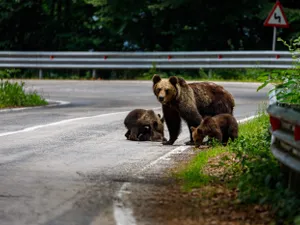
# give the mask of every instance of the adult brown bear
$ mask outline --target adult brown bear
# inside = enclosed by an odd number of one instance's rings
[[[162,143],[165,145],[172,145],[176,140],[180,134],[181,122],[181,118],[186,122],[190,133],[190,141],[184,143],[187,145],[194,145],[192,134],[190,127],[192,126],[196,127],[199,126],[203,116],[214,116],[218,114],[225,113],[233,114],[233,111],[235,104],[233,96],[226,90],[223,87],[212,82],[202,82],[188,83],[182,78],[176,76],[172,76],[168,79],[162,79],[159,75],[155,74],[152,79],[153,83],[153,91],[159,101],[162,105],[163,116],[166,122],[169,133],[169,140]]]

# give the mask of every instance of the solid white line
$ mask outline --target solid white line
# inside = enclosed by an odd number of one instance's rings
[[[19,111],[23,110],[36,109],[50,107],[54,107],[56,106],[67,105],[71,103],[66,101],[53,100],[47,99],[45,100],[49,102],[53,101],[51,102],[55,102],[57,103],[48,105],[40,106],[26,107],[16,108],[1,109],[0,112],[0,113],[3,112]]]
[[[137,173],[133,174],[134,176],[153,166],[159,162],[159,161],[164,160],[169,160],[170,156],[175,154],[179,154],[183,152],[192,146],[185,145],[183,146],[181,146],[177,147],[169,152],[168,152],[162,156],[155,160],[150,163],[144,167],[139,171]],[[238,120],[237,119],[238,123],[243,123],[253,119],[257,117],[258,117],[258,115],[254,115],[254,116],[247,117],[243,119]]]
[[[168,152],[162,156],[155,160],[150,163],[144,167],[139,171],[137,173],[133,174],[135,176],[139,174],[140,173],[141,173],[147,169],[148,169],[155,165],[160,161],[165,160],[169,160],[170,156],[174,155],[175,154],[179,154],[183,152],[192,146],[186,145],[185,146],[181,146],[177,147],[174,149]]]
[[[60,105],[66,105],[71,103],[67,101],[56,100],[46,99],[46,101],[47,101],[51,102],[49,101],[56,102]],[[46,107],[50,107],[53,106],[53,105],[46,105]],[[55,106],[55,103],[54,105]]]
[[[254,116],[247,117],[243,119],[237,120],[238,123],[243,123],[253,119],[259,117],[259,115],[252,115]]]
[[[127,182],[122,185],[120,189],[117,193],[118,203],[114,202],[113,207],[114,213],[114,217],[117,225],[136,225],[136,223],[135,218],[131,215],[133,214],[133,210],[128,207],[125,207],[122,198],[125,191],[124,191],[131,183]],[[165,160],[169,160],[172,155],[181,153],[193,146],[183,145],[185,146],[180,146],[168,152],[162,156],[151,162],[147,165],[137,172],[133,174],[133,176],[137,176],[138,174],[155,165],[160,161]],[[258,117],[258,115],[247,117],[246,118],[238,120],[238,123],[243,123]],[[144,177],[139,177],[142,178]]]
[[[0,137],[26,132],[28,132],[36,130],[40,128],[42,128],[59,125],[76,121],[87,119],[91,119],[98,118],[115,115],[119,115],[131,112],[129,111],[125,111],[123,112],[118,112],[105,114],[101,114],[93,116],[85,117],[80,117],[64,120],[47,124],[39,125],[30,127],[20,130],[8,132],[2,133],[0,133]],[[160,109],[160,107],[156,107],[158,108],[153,108],[153,110],[158,109]]]
[[[117,225],[136,225],[136,221],[133,215],[133,211],[130,207],[126,207],[126,206],[122,200],[123,196],[123,193],[127,192],[125,190],[130,183],[129,182],[125,182],[121,187],[117,194],[116,199],[117,197],[117,202],[115,199],[113,202],[113,212],[116,224]]]

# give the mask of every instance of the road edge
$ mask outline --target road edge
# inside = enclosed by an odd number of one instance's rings
[[[114,196],[113,205],[113,212],[116,225],[125,225],[129,224],[131,225],[135,225],[137,224],[135,219],[133,215],[133,211],[130,207],[126,207],[123,201],[123,195],[131,191],[125,189],[128,189],[131,183],[129,182],[125,182],[117,192],[115,198]],[[136,176],[140,173],[155,165],[162,160],[168,160],[173,155],[179,154],[193,147],[194,146],[185,145],[181,145],[171,150],[153,161],[148,164],[140,170],[132,175]],[[253,115],[237,121],[240,124],[248,121],[254,119],[260,115]],[[143,177],[139,177],[137,178],[143,179]]]
[[[48,103],[51,102],[51,104],[40,106],[25,107],[15,108],[0,109],[0,113],[9,112],[13,112],[26,110],[35,109],[44,108],[55,107],[59,106],[68,105],[72,103],[67,101],[53,100],[49,99],[45,99]]]

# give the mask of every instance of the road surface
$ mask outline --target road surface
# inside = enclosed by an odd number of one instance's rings
[[[27,88],[37,90],[47,99],[71,102],[67,105],[9,112],[0,112],[1,119],[0,124],[0,217],[1,225],[45,224],[49,225],[78,224],[122,224],[123,214],[116,207],[116,198],[120,197],[128,182],[140,182],[155,179],[155,172],[152,178],[143,175],[150,167],[155,168],[158,161],[167,157],[169,153],[183,152],[189,147],[182,145],[189,137],[187,126],[183,123],[183,128],[178,140],[171,146],[164,146],[160,143],[154,142],[134,142],[125,140],[124,135],[126,131],[123,122],[124,118],[129,111],[135,108],[154,108],[160,113],[160,106],[152,92],[151,81],[60,81],[50,80],[32,81],[26,81]],[[236,102],[235,116],[240,119],[254,115],[262,101],[267,102],[266,90],[255,92],[259,84],[249,83],[220,83],[233,94]]]

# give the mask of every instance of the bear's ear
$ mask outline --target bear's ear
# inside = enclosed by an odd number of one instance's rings
[[[155,112],[151,109],[147,109],[146,112],[147,113],[152,116],[155,116]]]
[[[160,81],[161,81],[161,78],[158,74],[154,74],[152,78],[152,80],[154,85]]]
[[[192,126],[190,128],[193,133],[196,128]]]
[[[182,85],[180,86],[186,85],[186,81],[182,78],[181,77],[177,77],[179,85]]]
[[[161,119],[160,119],[163,124],[165,120],[163,116]]]
[[[204,116],[203,121],[202,119],[202,124],[206,125],[207,124],[211,123],[210,120],[211,122],[212,118],[211,116]]]
[[[178,84],[178,78],[176,76],[172,76],[169,78],[169,82],[174,86],[176,86],[177,82]]]
[[[211,116],[207,115],[204,115],[203,118],[203,120],[209,119]]]
[[[157,114],[160,119],[161,117],[161,115],[159,114]]]
[[[202,134],[202,130],[198,128],[197,127],[197,132],[200,136]]]

